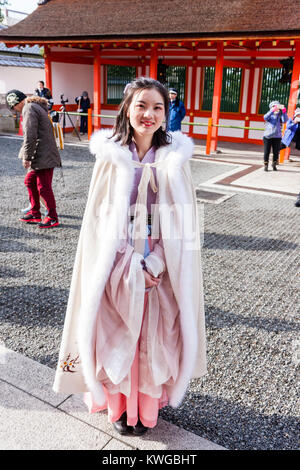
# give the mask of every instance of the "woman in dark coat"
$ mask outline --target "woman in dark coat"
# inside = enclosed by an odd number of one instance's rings
[[[75,97],[75,101],[78,105],[78,112],[86,114],[87,113],[89,108],[90,108],[90,100],[88,96],[88,92],[87,91],[83,91],[82,96]],[[80,127],[80,133],[83,135],[87,133],[87,131],[88,117],[84,115],[81,116]]]

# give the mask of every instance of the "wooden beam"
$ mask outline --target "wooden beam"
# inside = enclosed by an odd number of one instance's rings
[[[293,67],[293,71],[291,81],[290,93],[287,112],[289,117],[292,118],[295,110],[297,106],[298,97],[299,93],[300,71],[300,41],[297,41],[295,45],[295,55]],[[291,148],[287,148],[285,152],[285,159],[289,159],[290,149]]]
[[[45,46],[44,48],[44,52],[45,70],[45,81],[46,87],[50,89],[52,93],[52,76],[51,53],[51,49],[47,46]]]
[[[153,44],[153,46],[151,50],[150,63],[150,77],[154,79],[157,79],[157,69],[158,59],[157,48],[157,44]]]
[[[222,88],[223,68],[224,64],[224,48],[223,43],[218,43],[218,50],[215,68],[214,90],[213,92],[212,115],[213,124],[216,125],[219,123],[220,109],[221,98]],[[212,130],[211,151],[216,151],[217,147],[218,135],[218,128],[213,126]]]
[[[100,50],[99,45],[95,45],[93,51],[94,49],[94,114],[100,114],[101,112],[101,61]],[[95,129],[99,129],[101,124],[100,118],[95,116],[94,121],[94,127]]]

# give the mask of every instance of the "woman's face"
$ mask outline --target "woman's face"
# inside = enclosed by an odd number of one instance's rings
[[[147,136],[152,135],[160,128],[165,117],[165,111],[164,98],[156,88],[152,88],[150,89],[145,89],[141,91],[137,91],[134,95],[131,103],[129,107],[127,115],[134,130],[134,133]]]

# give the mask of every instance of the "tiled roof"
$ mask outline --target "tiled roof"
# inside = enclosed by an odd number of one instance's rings
[[[29,55],[35,55],[39,56],[39,46],[37,45],[31,46],[21,46],[7,47],[4,43],[0,43],[0,55],[2,51],[3,52],[15,53],[25,55],[31,54]]]
[[[300,0],[294,0],[290,3],[286,0],[152,0],[148,2],[140,0],[76,0],[52,0],[47,3],[38,7],[34,12],[14,26],[0,32],[0,40],[7,38],[23,41],[50,39],[100,39],[172,37],[225,37],[235,36],[243,37],[276,36],[290,34],[300,35],[300,23],[299,18]]]
[[[1,55],[0,53],[0,66],[8,66],[23,67],[44,68],[44,60],[42,59],[25,58],[23,57],[9,56]]]

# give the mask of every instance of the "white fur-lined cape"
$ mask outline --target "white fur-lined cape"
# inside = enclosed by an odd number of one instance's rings
[[[56,392],[75,393],[90,391],[99,405],[105,404],[105,397],[101,384],[97,380],[95,370],[95,325],[102,294],[113,265],[117,250],[127,222],[127,213],[124,209],[124,200],[128,209],[134,174],[131,153],[128,146],[124,146],[110,138],[111,130],[97,131],[92,137],[90,144],[91,153],[97,157],[90,185],[87,203],[79,239],[72,278],[58,365],[53,388]],[[172,407],[178,406],[182,400],[190,378],[203,376],[206,372],[206,350],[203,295],[199,227],[195,194],[188,160],[193,154],[193,141],[178,131],[171,134],[172,142],[156,151],[155,161],[162,163],[157,169],[159,204],[182,207],[187,204],[192,207],[196,230],[193,249],[186,249],[190,240],[184,240],[184,219],[182,211],[178,210],[174,219],[183,235],[181,239],[172,240],[164,239],[165,222],[164,217],[160,217],[160,225],[163,238],[167,269],[172,287],[180,312],[180,323],[183,347],[179,372],[175,385],[168,389],[169,402]],[[108,203],[105,221],[97,217],[98,209],[104,200]],[[68,371],[68,360],[79,357],[80,362],[73,366],[74,371]]]

